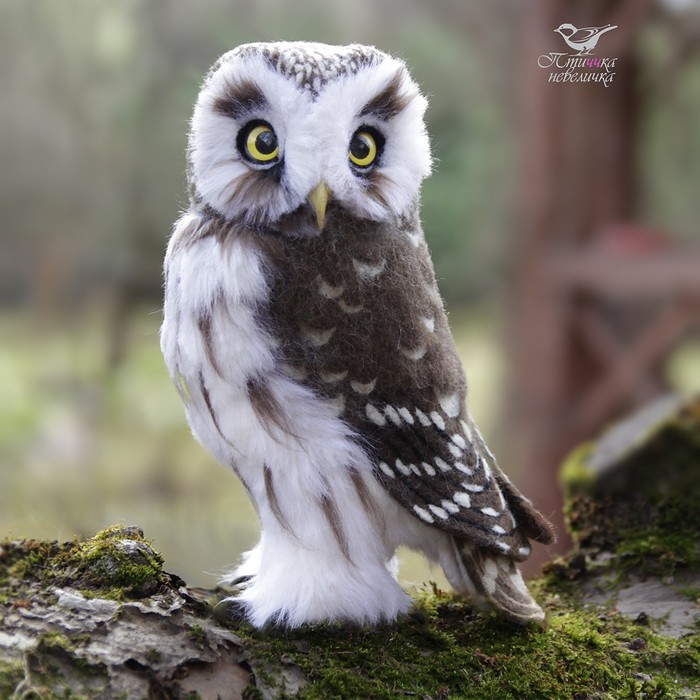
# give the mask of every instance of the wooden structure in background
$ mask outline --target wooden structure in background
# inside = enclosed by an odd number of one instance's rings
[[[522,465],[522,488],[564,533],[558,477],[560,462],[576,443],[591,438],[616,416],[665,391],[664,362],[678,342],[694,328],[700,329],[700,251],[677,250],[661,235],[634,223],[639,204],[635,157],[641,102],[638,89],[639,59],[632,48],[638,31],[657,9],[655,0],[538,0],[523,11],[520,86],[521,162],[517,225],[513,242],[509,303],[509,388],[506,414],[508,463]],[[550,83],[537,58],[552,51],[570,51],[553,31],[565,21],[579,27],[618,25],[601,42],[595,55],[617,58],[614,81],[608,88],[598,83]],[[563,536],[556,551],[565,551],[569,544]]]

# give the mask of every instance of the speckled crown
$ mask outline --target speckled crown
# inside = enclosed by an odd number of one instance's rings
[[[356,44],[342,46],[305,42],[277,42],[275,43],[255,43],[242,45],[224,55],[220,61],[255,56],[261,56],[274,70],[296,82],[299,87],[315,95],[329,82],[341,77],[356,74],[360,69],[380,63],[386,55],[373,47]]]

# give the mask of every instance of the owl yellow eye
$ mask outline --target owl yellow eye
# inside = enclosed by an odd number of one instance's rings
[[[351,140],[349,148],[349,159],[355,166],[362,169],[368,168],[374,164],[378,157],[382,144],[382,140],[379,134],[373,129],[362,127],[356,131]]]
[[[279,146],[277,137],[274,131],[270,125],[262,122],[254,122],[245,127],[241,134],[243,138],[239,138],[239,147],[246,158],[252,162],[261,164],[270,163],[278,157],[279,153]]]

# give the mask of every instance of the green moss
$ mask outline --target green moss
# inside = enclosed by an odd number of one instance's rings
[[[22,663],[8,663],[0,660],[0,698],[11,698],[15,690],[24,678],[24,669]]]
[[[0,585],[7,585],[10,580],[38,579],[42,580],[53,575],[51,561],[65,552],[67,545],[60,545],[56,542],[50,542],[30,540],[24,540],[17,542],[11,542],[5,541],[0,543]]]
[[[698,544],[694,537],[687,533],[679,533],[675,534],[643,530],[630,537],[619,544],[617,551],[620,561],[618,567],[622,572],[631,570],[649,575],[669,576],[674,574],[677,569],[693,567],[698,564]]]
[[[80,545],[74,554],[79,576],[83,579],[83,587],[103,592],[107,588],[110,597],[118,599],[147,596],[155,592],[163,582],[162,557],[152,549],[140,530],[133,528],[126,530],[116,527],[101,531],[93,538]]]
[[[264,696],[262,692],[258,688],[251,684],[244,689],[242,696],[242,700],[264,700]]]
[[[55,631],[54,633],[45,633],[40,636],[32,653],[43,658],[49,657],[62,657],[70,660],[70,664],[87,674],[98,675],[106,675],[106,669],[101,665],[91,664],[85,657],[75,652],[90,642],[90,636],[85,634],[68,636]]]
[[[649,627],[636,624],[600,607],[581,607],[577,602],[576,580],[586,575],[585,568],[571,558],[562,560],[554,570],[531,586],[550,614],[545,628],[522,628],[511,625],[492,615],[477,614],[469,605],[436,589],[419,595],[414,612],[394,625],[371,629],[336,624],[285,632],[275,630],[257,631],[244,624],[236,629],[254,666],[258,684],[284,686],[284,680],[272,669],[297,665],[308,681],[296,697],[309,700],[408,697],[540,700],[611,697],[621,700],[678,698],[680,688],[687,688],[686,696],[700,698],[700,637],[694,636],[678,640],[664,638]],[[39,571],[57,558],[62,564],[80,568],[80,561],[98,561],[107,554],[96,556],[102,547],[124,539],[124,532],[112,532],[69,547],[29,548]],[[51,633],[40,638],[36,652],[43,660],[71,657],[86,639]],[[0,682],[13,689],[22,677],[16,666]],[[196,623],[190,626],[190,635],[200,643],[206,638],[203,627]],[[261,690],[250,685],[245,698],[262,698]],[[569,591],[561,582],[574,583]],[[23,560],[15,555],[12,566]]]
[[[681,586],[676,589],[690,599],[700,604],[700,586]]]
[[[700,694],[698,650],[688,642],[663,639],[647,627],[641,627],[619,616],[602,615],[598,609],[566,609],[551,600],[552,615],[546,628],[518,628],[492,616],[476,615],[469,606],[445,596],[425,601],[420,613],[389,627],[374,629],[332,625],[283,633],[257,632],[247,627],[239,630],[253,658],[272,664],[291,664],[299,666],[310,682],[295,697],[313,700],[332,698],[392,698],[408,696],[439,698],[488,698],[528,700],[612,697],[620,700],[642,698],[677,698],[678,679]]]
[[[692,570],[700,567],[700,500],[695,497],[697,490],[660,496],[653,502],[635,495],[626,503],[612,496],[600,495],[595,499],[581,494],[570,497],[568,504],[568,514],[577,548],[566,557],[567,561],[584,551],[594,558],[603,551],[613,555],[606,564],[620,574],[635,572],[640,575],[670,576],[681,570]]]
[[[589,490],[593,487],[595,476],[587,463],[595,448],[595,443],[587,442],[575,449],[567,458],[561,468],[560,477],[561,481],[564,486],[567,493],[585,491]]]
[[[632,571],[642,575],[672,576],[680,569],[692,569],[700,566],[700,501],[697,497],[700,486],[700,400],[695,399],[651,427],[646,428],[640,436],[629,435],[630,448],[618,457],[614,465],[601,471],[594,480],[590,462],[594,449],[590,444],[576,450],[566,462],[562,479],[567,496],[566,513],[569,529],[578,548],[594,558],[599,551],[614,555],[608,565],[620,573]]]
[[[205,643],[207,638],[206,632],[201,625],[195,623],[189,627],[189,634],[192,640],[196,643],[201,645]]]
[[[29,593],[26,587],[38,584],[43,593],[51,586],[70,586],[90,595],[97,595],[119,600],[144,597],[155,593],[166,579],[162,566],[162,558],[145,539],[140,529],[114,526],[100,532],[89,540],[62,543],[25,540],[14,542],[0,542],[0,602],[8,603]]]
[[[162,659],[162,653],[158,649],[152,648],[147,650],[145,657],[148,663],[153,665],[159,663]]]
[[[55,632],[56,633],[46,633],[41,635],[37,643],[37,650],[42,651],[52,650],[73,651],[77,645],[63,634]]]

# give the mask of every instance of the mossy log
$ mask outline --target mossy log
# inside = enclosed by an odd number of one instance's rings
[[[213,614],[213,608],[227,592],[195,590],[164,570],[162,560],[137,528],[112,527],[85,541],[63,543],[26,541],[0,543],[0,698],[136,698],[191,698],[231,700],[238,698],[439,698],[545,700],[700,698],[700,399],[683,402],[671,400],[656,404],[608,432],[599,442],[578,449],[564,467],[568,522],[576,545],[569,555],[549,565],[542,577],[530,584],[549,615],[545,627],[516,627],[437,589],[418,595],[414,611],[396,624],[373,629],[333,625],[287,631],[256,631],[244,623]]]

